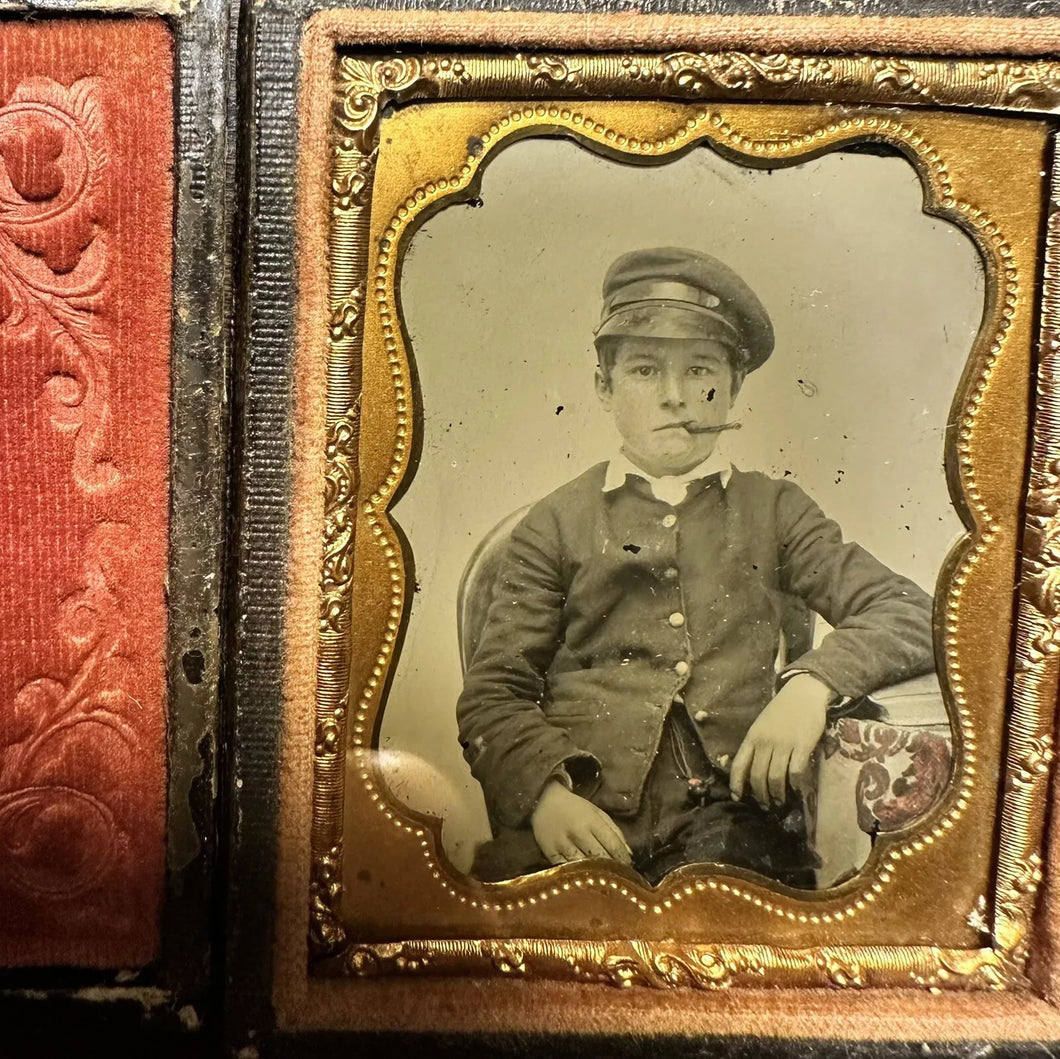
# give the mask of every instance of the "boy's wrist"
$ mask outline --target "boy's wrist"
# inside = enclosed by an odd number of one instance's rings
[[[818,700],[825,709],[841,704],[846,700],[826,682],[808,670],[789,670],[783,675],[782,689],[791,685],[797,686],[801,694]]]
[[[561,764],[549,777],[549,781],[554,781],[559,783],[569,791],[573,792],[574,788],[574,783],[565,765]]]
[[[794,709],[801,712],[810,711],[815,715],[819,714],[823,722],[832,707],[840,698],[829,685],[808,671],[803,671],[794,674],[785,680],[775,698],[783,700],[783,708],[785,712]]]
[[[532,826],[543,805],[551,802],[564,800],[567,795],[573,794],[573,790],[567,786],[560,780],[551,775],[544,785],[530,815],[530,821]]]
[[[559,791],[588,800],[599,783],[599,765],[594,758],[588,756],[584,758],[574,757],[561,762],[546,778],[534,806],[535,811],[548,794]]]

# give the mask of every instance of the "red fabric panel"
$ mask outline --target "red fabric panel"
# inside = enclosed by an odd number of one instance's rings
[[[0,23],[0,965],[142,965],[157,954],[165,864],[165,580],[168,540],[169,380],[172,177],[172,41],[160,19]]]

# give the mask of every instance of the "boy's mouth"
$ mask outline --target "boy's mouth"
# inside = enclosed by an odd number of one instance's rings
[[[741,429],[741,424],[738,420],[719,424],[703,424],[693,420],[688,420],[665,424],[657,428],[658,431],[676,429],[682,429],[693,435],[712,433],[719,433],[729,430]]]

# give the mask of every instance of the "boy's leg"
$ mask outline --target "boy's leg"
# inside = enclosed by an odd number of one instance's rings
[[[495,837],[477,847],[470,874],[473,878],[486,882],[502,881],[546,869],[551,865],[539,848],[532,831],[528,828],[502,828],[497,829]]]
[[[808,846],[801,806],[767,811],[748,797],[738,803],[731,800],[727,776],[709,764],[685,711],[675,706],[669,714],[660,747],[646,786],[644,802],[657,808],[650,842],[632,846],[637,855],[633,865],[654,885],[672,871],[686,864],[713,862],[742,867],[796,888],[814,888],[817,859]],[[689,789],[689,777],[699,781],[695,801]]]
[[[808,845],[802,808],[764,810],[756,803],[744,800],[738,803],[719,802],[704,806],[691,817],[682,836],[686,864],[712,860],[745,868],[797,889],[813,889],[816,885],[815,869],[819,862]]]

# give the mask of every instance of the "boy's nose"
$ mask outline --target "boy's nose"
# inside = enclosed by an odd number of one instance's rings
[[[676,373],[664,373],[660,379],[661,395],[661,401],[665,406],[678,407],[685,403],[683,380]]]

